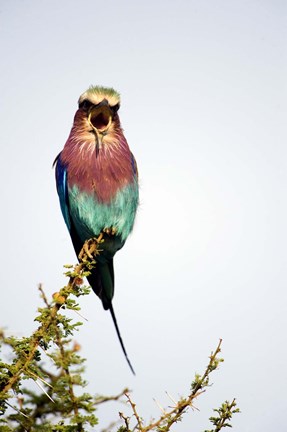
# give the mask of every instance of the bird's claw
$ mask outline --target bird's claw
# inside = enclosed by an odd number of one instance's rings
[[[117,233],[117,229],[113,226],[112,227],[106,228],[103,229],[103,232],[109,235],[113,235],[112,236],[116,234]]]
[[[99,234],[101,235],[97,238],[93,238],[86,240],[78,256],[79,260],[85,263],[88,259],[93,260],[95,256],[100,254],[101,250],[97,249],[99,245],[102,241],[103,234]]]
[[[99,244],[103,242],[103,238],[104,234],[106,234],[110,236],[114,236],[116,234],[117,230],[113,225],[112,227],[106,228],[103,229],[98,238],[95,237],[90,239],[86,240],[78,256],[79,260],[82,262],[86,262],[89,260],[93,260],[97,254],[98,256],[102,250],[98,249]]]

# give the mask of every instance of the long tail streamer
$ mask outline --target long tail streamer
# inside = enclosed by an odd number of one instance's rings
[[[111,304],[109,309],[111,313],[112,318],[116,331],[120,344],[126,359],[129,366],[133,374],[136,375],[132,365],[129,359],[123,342],[119,329],[116,318],[113,308],[112,304]]]

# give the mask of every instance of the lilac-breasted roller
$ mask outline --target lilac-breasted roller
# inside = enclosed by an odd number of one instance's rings
[[[131,370],[134,372],[127,355],[118,327],[112,304],[114,292],[114,281],[113,258],[116,252],[122,248],[133,227],[138,203],[138,178],[136,162],[134,157],[130,150],[122,130],[118,113],[120,105],[120,96],[114,89],[97,86],[92,86],[79,97],[79,105],[69,137],[62,151],[56,159],[56,184],[63,216],[71,236],[75,251],[78,256],[86,240],[97,237],[102,233],[104,242],[100,245],[101,252],[96,259],[97,263],[88,279],[94,292],[100,297],[105,310],[110,310],[120,343]]]

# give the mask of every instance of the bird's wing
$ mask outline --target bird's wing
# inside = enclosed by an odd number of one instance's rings
[[[61,160],[61,152],[56,158],[54,162],[53,166],[56,165],[55,173],[56,177],[56,182],[57,190],[60,202],[61,209],[64,219],[69,231],[71,231],[71,223],[69,203],[68,197],[67,178],[67,171],[65,166]]]
[[[70,210],[68,190],[68,186],[67,171],[65,164],[61,161],[61,152],[56,158],[54,162],[53,166],[56,165],[55,176],[56,174],[56,182],[57,190],[60,202],[61,209],[65,222],[70,233],[71,238],[77,255],[79,254],[81,249],[83,245],[79,237],[71,217]]]

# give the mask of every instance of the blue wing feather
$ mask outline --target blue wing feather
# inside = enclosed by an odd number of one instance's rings
[[[132,153],[131,154],[131,162],[134,176],[137,178],[138,177],[138,173],[137,164],[135,159]]]
[[[69,231],[71,231],[71,222],[69,204],[68,196],[67,179],[67,171],[65,165],[62,163],[61,158],[61,152],[57,157],[54,163],[55,164],[56,162],[56,170],[55,172],[56,176],[56,180],[57,190],[60,202],[61,209],[64,219]]]

